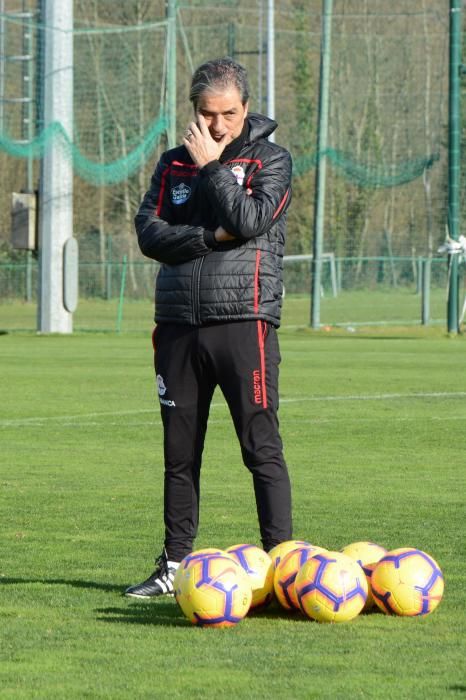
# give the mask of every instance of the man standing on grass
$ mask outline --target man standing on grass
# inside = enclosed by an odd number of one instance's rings
[[[195,114],[184,135],[183,145],[163,153],[135,219],[139,245],[143,254],[162,263],[156,281],[154,347],[156,381],[164,430],[164,506],[165,542],[154,572],[146,581],[128,588],[125,595],[143,599],[173,592],[173,579],[179,562],[191,551],[198,527],[201,462],[211,400],[215,387],[219,385],[230,409],[245,464],[252,474],[262,545],[266,551],[292,536],[290,484],[278,426],[278,368],[280,357],[276,329],[280,325],[286,211],[290,203],[291,159],[288,151],[266,140],[278,125],[260,114],[248,114],[248,83],[245,68],[228,57],[202,64],[193,75],[190,96]],[[225,496],[228,492],[231,473],[225,473]]]

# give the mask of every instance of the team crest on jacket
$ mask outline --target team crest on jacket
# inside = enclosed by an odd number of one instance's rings
[[[156,381],[157,379],[157,386],[159,395],[162,396],[166,393],[167,390],[162,377],[160,374],[157,374]]]
[[[189,198],[191,194],[191,188],[184,183],[180,183],[180,184],[176,186],[171,189],[171,200],[173,204],[178,205],[184,204]]]
[[[231,168],[231,169],[236,178],[237,182],[240,186],[243,184],[245,176],[245,172],[242,166],[240,165],[236,165]]]

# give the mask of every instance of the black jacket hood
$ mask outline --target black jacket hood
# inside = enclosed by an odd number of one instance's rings
[[[249,142],[255,141],[261,138],[267,138],[270,134],[274,132],[278,125],[275,121],[263,115],[256,113],[248,113],[247,120],[249,124]]]

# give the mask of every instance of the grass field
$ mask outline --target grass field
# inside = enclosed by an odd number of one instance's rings
[[[295,536],[335,550],[355,540],[370,539],[387,547],[416,546],[434,555],[445,573],[445,598],[433,614],[423,618],[391,618],[378,613],[362,615],[347,625],[322,625],[270,608],[227,630],[195,629],[184,618],[173,599],[135,603],[120,596],[123,589],[148,574],[162,541],[162,467],[161,426],[155,399],[149,335],[137,334],[77,334],[67,337],[14,333],[0,336],[3,399],[0,409],[1,452],[0,611],[0,698],[6,698],[292,698],[447,698],[466,694],[465,594],[464,539],[466,478],[464,432],[466,417],[465,338],[446,338],[443,329],[399,328],[389,330],[281,331],[281,428],[293,487]],[[239,542],[259,543],[250,476],[243,466],[226,407],[220,395],[215,396],[206,443],[199,545],[224,547]]]
[[[409,288],[381,288],[344,291],[334,298],[329,292],[321,300],[321,325],[340,325],[383,324],[392,325],[403,324],[407,325],[420,324],[421,318],[421,296]],[[143,331],[151,324],[153,317],[153,300],[151,292],[145,300],[135,301],[125,297],[121,306],[117,297],[109,301],[95,298],[81,298],[73,320],[75,330],[84,331]],[[8,301],[0,304],[0,330],[35,330],[37,326],[36,317],[37,313],[36,304],[17,301]],[[289,295],[285,296],[283,307],[283,327],[309,326],[310,321],[310,295]],[[444,289],[436,288],[431,291],[430,306],[430,318],[432,324],[445,324],[446,310],[446,298]]]

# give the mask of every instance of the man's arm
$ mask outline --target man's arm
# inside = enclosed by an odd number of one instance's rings
[[[167,205],[166,198],[165,184],[169,174],[170,164],[164,155],[163,155],[151,179],[151,185],[140,206],[135,218],[135,225],[140,249],[145,256],[167,264],[176,264],[207,255],[216,244],[214,232],[199,226],[183,225],[173,225],[169,223],[166,209]]]
[[[292,166],[290,154],[282,148],[267,159],[257,170],[250,183],[250,191],[238,186],[235,176],[228,168],[215,161],[210,163],[201,170],[201,176],[206,179],[206,190],[215,209],[221,227],[240,240],[247,240],[267,232],[273,224],[288,208],[291,198],[291,176]]]

